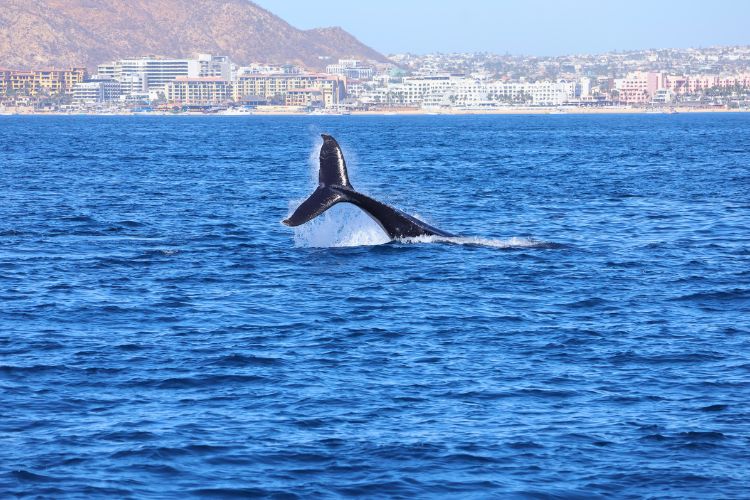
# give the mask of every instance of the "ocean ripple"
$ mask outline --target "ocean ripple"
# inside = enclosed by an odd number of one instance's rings
[[[0,212],[0,498],[340,497],[581,498],[745,498],[748,493],[750,361],[750,258],[747,193],[750,176],[750,117],[746,114],[685,114],[670,116],[244,117],[0,117]],[[340,205],[294,232],[279,223],[314,188],[320,132],[334,133],[343,145],[355,187],[461,237],[389,241],[374,221],[353,207]]]

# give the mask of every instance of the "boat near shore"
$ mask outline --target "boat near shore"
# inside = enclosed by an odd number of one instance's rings
[[[242,106],[244,107],[232,107],[217,113],[224,116],[246,116],[254,114],[254,110],[251,108]]]

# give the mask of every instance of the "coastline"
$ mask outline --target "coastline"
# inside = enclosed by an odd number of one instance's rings
[[[297,109],[285,110],[275,107],[268,110],[258,109],[243,113],[197,113],[185,112],[181,113],[163,112],[131,112],[127,111],[117,112],[48,112],[30,111],[26,109],[0,109],[0,116],[173,116],[177,117],[186,116],[209,116],[228,117],[251,116],[407,116],[457,116],[480,115],[594,115],[625,114],[689,114],[712,113],[749,113],[750,109],[731,109],[715,107],[707,107],[642,108],[615,107],[609,108],[560,107],[550,108],[539,108],[525,107],[484,110],[444,109],[437,110],[423,109],[401,108],[390,110],[382,110],[320,113],[303,111]]]

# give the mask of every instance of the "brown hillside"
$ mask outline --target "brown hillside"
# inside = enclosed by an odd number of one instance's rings
[[[272,63],[292,62],[312,68],[321,68],[330,61],[322,58],[353,58],[385,60],[384,56],[363,44],[340,28],[327,28],[304,31],[296,29],[278,17],[247,0],[0,0],[0,67],[20,68],[86,66],[93,70],[97,64],[119,58],[149,55],[184,57],[200,52],[230,56],[236,63],[245,64],[254,61]]]

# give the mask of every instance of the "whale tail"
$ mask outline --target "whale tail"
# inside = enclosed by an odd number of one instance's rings
[[[286,225],[293,227],[306,223],[340,202],[349,202],[360,208],[376,221],[392,239],[425,236],[431,235],[449,237],[453,235],[433,227],[411,216],[356,191],[349,182],[346,165],[342,151],[335,139],[328,135],[323,135],[324,143],[320,152],[319,184],[317,188],[295,211],[291,216],[282,222]]]
[[[319,186],[295,211],[290,217],[281,222],[288,226],[293,227],[306,223],[324,212],[337,203],[350,200],[343,191],[353,191],[354,189],[349,182],[345,159],[338,143],[331,135],[322,135],[324,142],[320,152]]]

